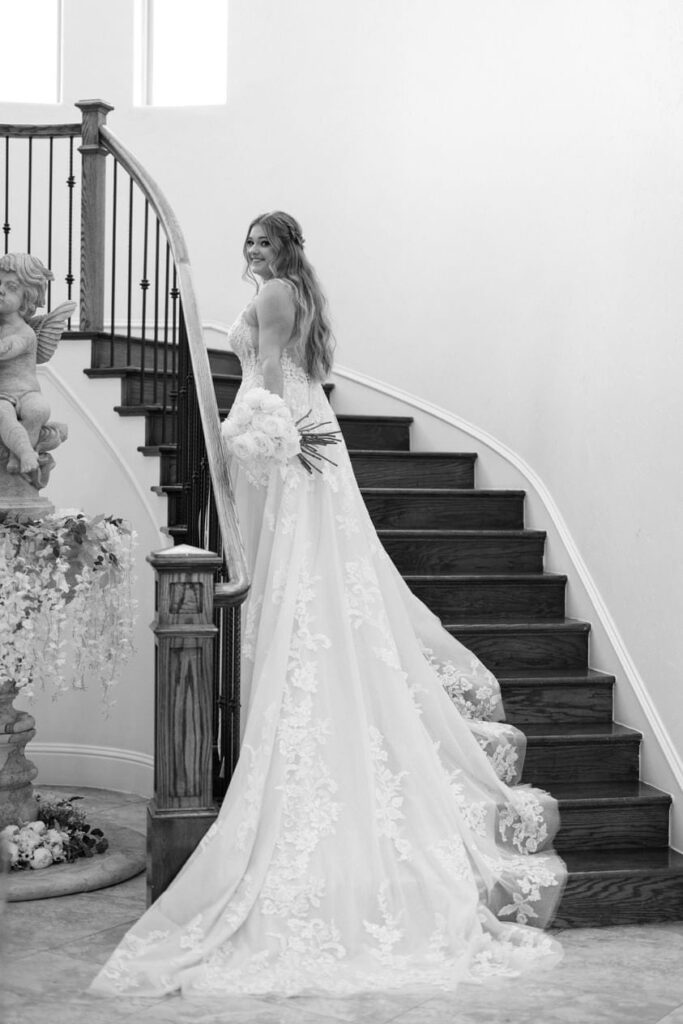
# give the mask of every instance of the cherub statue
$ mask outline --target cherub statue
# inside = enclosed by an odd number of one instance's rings
[[[6,254],[0,258],[0,441],[7,451],[0,446],[0,463],[6,460],[6,472],[23,475],[36,489],[44,486],[54,461],[46,453],[66,438],[66,428],[59,424],[48,424],[50,409],[41,392],[36,373],[36,364],[48,361],[54,353],[67,320],[76,307],[74,302],[66,302],[45,316],[34,316],[37,307],[44,305],[47,282],[53,279],[53,274],[38,258],[28,254]]]

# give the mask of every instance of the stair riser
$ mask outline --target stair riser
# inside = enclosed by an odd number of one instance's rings
[[[177,481],[177,459],[175,453],[162,453],[160,459],[160,485],[167,485],[175,484]]]
[[[540,573],[543,569],[544,538],[533,535],[529,537],[490,537],[442,538],[425,536],[407,537],[395,537],[380,535],[380,540],[401,573],[410,574],[449,573]]]
[[[390,422],[384,423],[381,418],[365,421],[359,425],[356,421],[349,423],[341,416],[340,425],[345,441],[349,444],[348,433],[357,442],[356,446],[368,449],[399,449],[408,447],[407,427]],[[161,412],[149,410],[146,414],[146,435],[145,442],[148,446],[175,442],[175,427],[168,415],[165,430],[161,429]]]
[[[563,686],[531,686],[514,683],[500,683],[507,721],[520,727],[532,724],[554,724],[584,722],[608,722],[612,720],[613,700],[611,684],[601,685],[574,683]]]
[[[554,927],[586,927],[637,924],[670,920],[675,921],[683,919],[683,881],[680,874],[628,872],[607,872],[604,876],[588,875],[570,875],[556,916],[552,923]]]
[[[521,632],[517,634],[505,632],[471,632],[465,626],[450,627],[450,631],[467,647],[474,652],[491,671],[523,671],[527,669],[572,669],[586,667],[588,655],[588,634],[571,631],[547,633]]]
[[[406,458],[402,456],[393,458],[389,455],[374,457],[352,453],[352,465],[359,486],[390,487],[474,488],[474,461],[468,456],[445,456],[440,459],[436,458],[424,459],[417,457]]]
[[[562,784],[569,779],[578,782],[621,781],[637,780],[639,769],[639,743],[638,739],[618,742],[597,742],[588,738],[579,742],[565,743],[559,738],[552,744],[536,744],[530,736],[524,766],[523,781],[551,791],[554,784]]]
[[[169,376],[160,375],[156,381],[149,374],[142,379],[138,376],[128,376],[122,380],[122,404],[131,406],[160,404],[166,406],[171,405],[172,395],[177,389],[177,380]],[[222,380],[214,380],[214,388],[218,406],[222,409],[228,409],[232,404],[239,388],[240,380],[228,381]]]
[[[128,349],[126,339],[115,338],[112,357],[110,338],[99,338],[91,342],[91,365],[96,368],[138,366],[142,366],[142,343],[138,340],[131,340],[130,351]],[[210,350],[208,354],[212,371],[216,373],[241,374],[239,361],[233,353]],[[163,346],[159,344],[155,353],[153,338],[146,340],[144,348],[144,366],[151,371],[155,366],[160,369],[164,366]],[[169,369],[173,366],[174,354],[169,347],[165,365]],[[177,366],[177,350],[175,356]]]
[[[340,416],[338,418],[344,439],[349,449],[374,450],[390,450],[407,451],[409,447],[409,424],[397,423],[390,421],[382,422],[381,418],[368,418],[360,421]]]
[[[565,580],[548,582],[541,577],[531,577],[528,581],[453,580],[447,583],[407,581],[412,591],[433,611],[442,619],[462,621],[502,620],[513,621],[526,621],[560,619],[564,617]]]
[[[453,491],[438,495],[423,492],[392,494],[379,494],[365,491],[364,498],[375,526],[390,529],[411,529],[415,528],[438,529],[521,529],[523,517],[523,499],[516,495]]]
[[[668,844],[669,828],[669,805],[664,803],[643,803],[610,806],[596,805],[577,808],[560,806],[561,826],[554,845],[558,851],[589,849],[624,849],[664,847]]]

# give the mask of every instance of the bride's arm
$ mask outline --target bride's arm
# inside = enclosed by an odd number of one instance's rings
[[[294,303],[289,288],[281,281],[274,279],[266,283],[256,297],[255,308],[259,331],[259,360],[265,388],[282,397],[283,391],[283,378],[281,364],[281,356],[293,332],[295,317]]]

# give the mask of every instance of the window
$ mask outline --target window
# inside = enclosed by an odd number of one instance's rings
[[[61,0],[15,0],[3,3],[2,32],[4,43],[0,60],[0,96],[5,103],[59,103],[61,90]]]
[[[136,101],[142,105],[164,106],[223,105],[227,99],[227,14],[228,0],[192,0],[191,5],[185,0],[139,0],[138,32],[135,60],[139,75],[139,87],[136,91]]]

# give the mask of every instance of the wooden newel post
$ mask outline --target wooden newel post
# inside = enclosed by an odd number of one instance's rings
[[[76,105],[82,112],[82,145],[78,148],[82,156],[80,301],[79,324],[80,331],[99,332],[103,331],[104,317],[105,238],[106,188],[106,151],[100,142],[100,129],[106,122],[107,114],[114,109],[110,104],[98,99],[79,101]]]
[[[151,555],[147,558],[155,570],[157,579],[156,616],[152,628],[156,637],[155,706],[155,795],[149,806],[147,825],[147,896],[150,903],[158,897],[177,873],[216,817],[217,810],[213,797],[212,772],[213,722],[213,668],[216,627],[213,622],[214,572],[223,564],[216,554],[190,546],[180,545]]]

